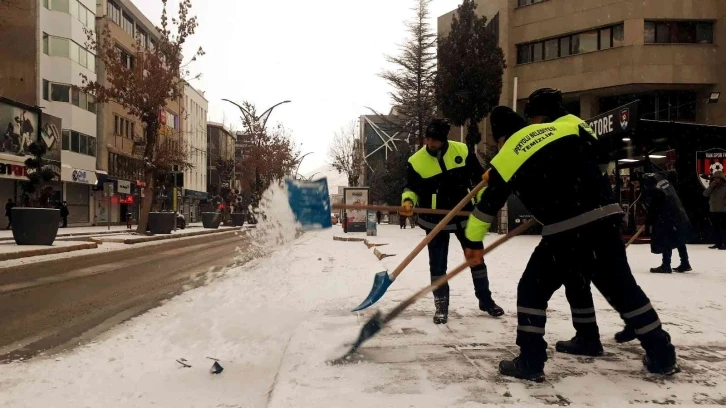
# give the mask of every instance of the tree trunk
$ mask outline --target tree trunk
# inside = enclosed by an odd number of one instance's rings
[[[140,234],[145,234],[149,215],[152,206],[154,195],[154,175],[153,170],[147,170],[145,173],[145,180],[146,186],[144,189],[144,196],[142,199],[141,207],[139,213],[139,219],[136,232]]]

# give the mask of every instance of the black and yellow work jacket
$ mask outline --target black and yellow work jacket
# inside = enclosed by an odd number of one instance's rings
[[[448,141],[437,155],[432,155],[424,146],[408,159],[407,181],[405,189],[402,195],[402,203],[409,199],[416,207],[451,210],[482,180],[483,169],[474,152],[469,150],[466,144],[452,141]],[[423,214],[418,216],[418,224],[425,229],[433,229],[444,216]],[[452,231],[466,226],[467,217],[454,217],[444,230]],[[470,211],[476,202],[475,198],[462,210]]]
[[[511,136],[491,162],[488,185],[476,209],[472,212],[466,230],[466,237],[472,241],[482,241],[500,208],[504,205],[511,194],[517,195],[524,205],[543,226],[543,237],[568,231],[605,217],[622,213],[620,206],[612,203],[611,197],[602,189],[602,176],[597,161],[599,147],[596,136],[586,131],[582,133],[579,121],[569,118],[549,123],[530,125]]]

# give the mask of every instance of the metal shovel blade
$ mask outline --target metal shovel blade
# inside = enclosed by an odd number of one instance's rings
[[[330,362],[332,364],[343,364],[356,352],[363,343],[373,337],[381,330],[385,323],[384,318],[380,311],[377,311],[376,313],[362,328],[358,338],[347,353],[343,356]]]
[[[330,198],[327,183],[327,178],[314,181],[304,181],[288,179],[285,181],[287,189],[288,201],[297,222],[299,222],[304,230],[324,229],[332,227]]]
[[[368,296],[359,306],[352,310],[354,312],[366,309],[378,301],[385,294],[387,290],[393,282],[389,275],[387,271],[383,271],[375,274],[373,285],[371,290]]]

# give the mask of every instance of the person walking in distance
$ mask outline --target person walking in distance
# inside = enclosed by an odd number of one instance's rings
[[[579,137],[589,145],[601,175],[597,180],[593,179],[594,186],[602,188],[601,195],[604,203],[613,204],[612,191],[607,171],[611,155],[606,145],[599,140],[595,133],[587,123],[580,118],[569,113],[564,107],[561,93],[558,89],[546,88],[535,90],[529,97],[525,109],[525,115],[532,124],[554,123],[559,124],[569,124],[577,127]],[[571,308],[572,318],[572,323],[576,331],[575,335],[571,340],[557,341],[555,351],[576,355],[591,356],[601,356],[604,352],[599,333],[593,299],[590,286],[591,282],[584,275],[580,275],[575,279],[564,282],[566,297]]]
[[[686,243],[692,234],[691,224],[674,187],[675,173],[669,172],[671,181],[664,174],[656,173],[644,174],[641,179],[642,189],[642,199],[646,208],[649,224],[653,226],[653,234],[651,240],[651,252],[662,255],[662,265],[651,269],[651,273],[658,273],[687,272],[692,270],[689,259]],[[680,265],[674,269],[671,268],[672,251],[675,247],[678,251],[680,258]]]
[[[11,229],[12,225],[12,210],[15,206],[15,204],[11,198],[9,198],[8,201],[5,206],[5,215],[8,219],[8,224],[6,228],[7,230]]]
[[[376,214],[377,224],[380,225],[381,221],[382,214],[381,211],[377,211]]]
[[[676,352],[649,299],[635,281],[629,266],[620,227],[623,214],[619,204],[612,204],[599,183],[602,175],[596,163],[595,140],[581,137],[578,124],[559,122],[526,125],[525,121],[509,108],[500,106],[494,109],[490,116],[492,132],[500,147],[498,154],[492,159],[488,186],[477,206],[470,215],[465,234],[468,241],[481,242],[499,211],[512,193],[518,196],[524,205],[543,225],[542,238],[532,255],[519,283],[517,293],[517,344],[520,348],[520,355],[512,360],[502,360],[499,365],[500,374],[528,380],[543,381],[548,345],[544,339],[548,302],[555,291],[564,284],[584,278],[592,282],[634,331],[646,352],[643,361],[646,368],[653,373],[672,375],[680,370],[676,361]],[[483,248],[467,248],[467,259],[475,259],[483,254]]]
[[[68,224],[68,220],[69,212],[66,201],[63,201],[60,210],[60,214],[62,218],[63,223],[62,224],[62,228],[67,228]]]
[[[446,120],[435,119],[427,126],[424,138],[424,146],[409,158],[407,166],[407,182],[402,197],[402,206],[408,210],[415,206],[434,209],[452,209],[469,193],[470,189],[482,181],[484,170],[473,152],[465,144],[448,140],[450,125]],[[446,274],[450,236],[453,234],[463,247],[483,248],[482,242],[469,242],[463,233],[468,219],[464,217],[454,217],[439,234],[434,237],[428,245],[430,276],[432,282]],[[478,256],[469,260],[475,292],[481,310],[494,317],[502,316],[505,312],[494,302],[489,286],[487,267],[482,256]],[[434,291],[435,313],[433,318],[434,324],[445,324],[448,320],[449,294],[449,286],[446,284]],[[418,224],[428,234],[444,216],[440,215],[420,214],[417,219]],[[464,210],[473,209],[473,203],[468,203]],[[405,217],[413,214],[404,212]]]
[[[709,187],[704,192],[704,196],[709,199],[709,206],[711,222],[714,229],[715,244],[709,248],[714,249],[726,250],[726,176],[723,171],[716,171],[711,175]]]

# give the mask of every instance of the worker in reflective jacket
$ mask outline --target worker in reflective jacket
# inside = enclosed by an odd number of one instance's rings
[[[424,139],[425,145],[408,159],[407,182],[402,197],[402,206],[409,209],[414,206],[436,209],[452,209],[481,181],[484,172],[474,153],[465,144],[447,140],[450,126],[446,120],[435,119],[427,127]],[[454,217],[449,223],[428,245],[431,282],[446,274],[450,235],[454,234],[464,248],[483,248],[482,240],[471,242],[466,240],[464,233],[467,221],[467,217]],[[486,265],[481,255],[476,259],[470,260],[473,282],[480,309],[495,317],[503,315],[503,311],[493,300],[490,291]],[[449,295],[449,286],[447,284],[434,291],[435,311],[433,321],[437,324],[446,324],[448,317]],[[417,222],[428,234],[444,216],[438,215],[420,214]],[[476,199],[463,209],[472,210]]]
[[[544,336],[547,304],[553,293],[564,284],[584,278],[592,282],[627,323],[633,327],[646,352],[643,362],[650,372],[669,375],[679,371],[675,350],[648,298],[635,281],[628,264],[620,228],[622,210],[605,196],[598,183],[601,174],[596,163],[592,139],[580,138],[578,125],[566,122],[526,125],[525,120],[507,107],[496,107],[490,118],[493,134],[501,147],[491,164],[488,187],[469,219],[466,229],[466,238],[473,242],[482,241],[496,214],[511,194],[517,195],[526,207],[543,226],[542,240],[533,253],[518,285],[517,304],[517,342],[521,354],[513,360],[502,361],[498,368],[503,375],[541,381],[544,377],[543,368],[547,358]],[[468,259],[474,259],[483,252],[479,247],[466,250]]]
[[[602,189],[604,202],[612,203],[610,184],[607,174],[607,170],[610,160],[609,150],[587,123],[580,118],[569,113],[564,106],[561,91],[550,88],[543,88],[535,91],[529,96],[525,110],[525,115],[532,124],[552,123],[559,124],[569,124],[577,126],[579,136],[591,146],[602,176],[598,182]],[[581,275],[577,278],[565,283],[566,296],[571,309],[573,325],[577,333],[570,341],[557,341],[555,349],[559,352],[577,355],[592,356],[599,356],[603,354],[603,348],[600,338],[589,280]]]

